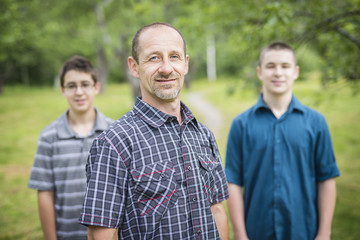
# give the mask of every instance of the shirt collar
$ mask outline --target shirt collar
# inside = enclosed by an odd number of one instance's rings
[[[169,119],[176,119],[176,117],[171,115],[169,115],[155,108],[143,101],[141,97],[137,97],[135,101],[134,108],[134,112],[139,115],[142,119],[150,125],[156,128],[160,127],[161,126]],[[180,102],[181,106],[182,122],[183,120],[182,124],[187,124],[192,121],[196,121],[196,120],[193,114],[187,106],[182,102]]]
[[[68,110],[60,116],[58,120],[59,121],[57,125],[57,133],[59,138],[64,139],[79,137],[79,135],[74,132],[71,128],[68,122],[68,118],[67,117],[69,110]],[[106,117],[100,112],[99,112],[97,108],[95,108],[96,114],[96,120],[95,125],[91,131],[89,135],[92,135],[94,132],[99,131],[103,131],[107,129],[108,125],[106,121]]]
[[[293,95],[292,94],[292,98],[289,106],[287,111],[289,112],[298,111],[303,113],[304,111],[305,113],[305,108],[303,104]],[[255,105],[255,111],[262,110],[260,109],[265,109],[269,110],[271,109],[267,106],[263,100],[263,94],[261,93],[256,104]]]

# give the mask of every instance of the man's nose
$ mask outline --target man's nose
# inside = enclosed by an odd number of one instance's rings
[[[171,63],[168,58],[164,58],[162,61],[161,65],[159,69],[159,72],[165,74],[169,74],[173,71],[173,67],[172,67]]]

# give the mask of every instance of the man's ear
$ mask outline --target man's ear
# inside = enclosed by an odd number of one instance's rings
[[[134,77],[139,79],[139,75],[137,67],[138,65],[134,58],[131,56],[129,57],[128,58],[128,65],[130,73],[134,76]]]
[[[189,57],[187,54],[185,57],[185,74],[184,74],[185,76],[188,72],[189,66]]]

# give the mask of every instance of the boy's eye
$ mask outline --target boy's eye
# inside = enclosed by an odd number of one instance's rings
[[[290,68],[290,64],[283,64],[282,67],[285,68]]]
[[[82,83],[81,86],[83,88],[89,88],[91,85],[88,83]]]
[[[69,85],[65,87],[69,89],[73,89],[77,88],[77,86],[72,84],[73,85]]]

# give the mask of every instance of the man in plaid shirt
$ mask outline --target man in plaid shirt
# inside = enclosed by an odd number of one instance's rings
[[[128,58],[129,69],[133,76],[139,79],[142,97],[136,99],[133,110],[124,115],[94,141],[87,164],[87,191],[82,212],[79,222],[88,226],[89,239],[224,239],[228,239],[227,219],[222,202],[229,197],[227,184],[217,146],[213,135],[210,130],[198,122],[186,105],[180,101],[180,93],[188,67],[189,58],[186,54],[186,45],[181,33],[171,25],[160,23],[155,23],[143,27],[134,36],[132,47],[132,56]]]

